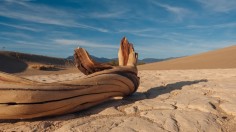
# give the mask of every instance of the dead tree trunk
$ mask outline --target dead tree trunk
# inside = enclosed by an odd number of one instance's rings
[[[126,38],[123,38],[120,47],[118,55],[119,59],[119,65],[121,66],[115,67],[99,63],[92,60],[88,53],[82,48],[75,49],[75,54],[74,54],[76,66],[80,71],[87,75],[86,77],[78,80],[60,82],[47,84],[45,83],[41,83],[22,78],[5,73],[0,73],[0,119],[23,119],[40,117],[47,116],[58,115],[77,111],[91,107],[107,100],[113,97],[120,96],[126,96],[131,94],[135,92],[139,85],[139,79],[137,75],[137,71],[136,64],[138,57],[134,50],[133,45],[128,42]]]

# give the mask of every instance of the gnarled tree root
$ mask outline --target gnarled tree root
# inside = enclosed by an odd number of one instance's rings
[[[132,45],[128,42],[126,38],[122,38],[119,54],[119,60],[120,66],[116,67],[95,62],[90,58],[89,54],[85,50],[81,48],[75,49],[75,54],[74,54],[76,66],[80,71],[87,75],[86,77],[78,80],[68,81],[53,83],[41,83],[22,78],[5,73],[0,73],[0,119],[24,119],[40,117],[47,116],[58,115],[77,111],[91,107],[107,100],[113,97],[120,96],[127,96],[135,92],[139,85],[139,79],[137,75],[137,70],[136,66],[137,58],[137,53],[135,53]]]

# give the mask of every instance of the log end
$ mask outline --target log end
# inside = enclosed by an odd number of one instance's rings
[[[75,65],[80,71],[86,75],[88,75],[96,72],[105,70],[110,69],[112,69],[112,66],[107,64],[104,64],[97,62],[94,61],[86,50],[82,48],[78,48],[74,50],[74,59]]]
[[[139,54],[135,52],[134,48],[132,43],[129,43],[129,42],[126,37],[123,37],[120,44],[120,48],[118,52],[119,66],[131,66],[136,67],[137,65],[138,55]]]

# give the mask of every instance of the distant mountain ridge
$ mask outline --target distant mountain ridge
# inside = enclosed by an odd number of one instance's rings
[[[145,58],[141,60],[139,60],[140,62],[149,63],[157,62],[164,61],[172,59],[180,58],[178,57],[171,57],[169,58],[160,59],[152,58]]]
[[[178,58],[176,57],[171,57],[169,58],[162,59],[150,58],[145,58],[137,61],[140,63],[150,63],[163,61]],[[91,55],[90,55],[94,61],[104,63],[108,63],[109,62],[118,60],[118,58],[114,58],[110,59],[102,57],[98,57]],[[72,56],[67,57],[66,59],[72,60],[75,58]]]
[[[93,60],[97,62],[105,63],[110,62],[114,60],[117,60],[117,58],[110,59],[102,57],[98,57],[91,55],[90,55]],[[65,59],[74,60],[74,57],[72,56],[70,56]]]

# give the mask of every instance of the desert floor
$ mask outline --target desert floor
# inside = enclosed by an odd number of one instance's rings
[[[213,132],[222,131],[236,131],[236,69],[212,69],[210,70],[205,69],[201,70],[163,70],[159,71],[155,70],[147,70],[139,71],[139,75],[141,80],[140,86],[137,92],[133,95],[122,99],[116,98],[99,105],[86,110],[75,113],[54,117],[48,117],[29,120],[0,120],[0,131],[59,131],[63,132],[68,131],[116,131],[135,131],[145,131],[150,132],[155,131],[182,131],[186,132],[201,131]],[[26,78],[43,82],[52,82],[57,81],[70,80],[83,77],[83,74],[74,72],[75,73],[42,75],[23,75]]]

